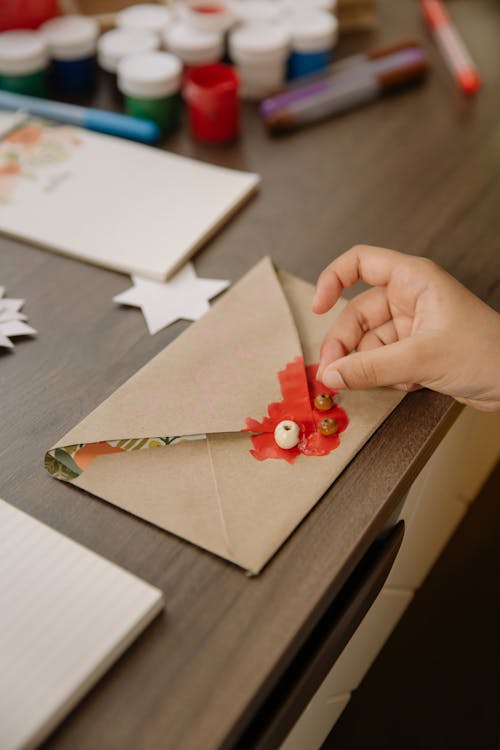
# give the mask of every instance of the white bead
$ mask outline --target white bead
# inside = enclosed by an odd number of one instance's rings
[[[299,443],[299,426],[294,422],[290,420],[284,420],[277,425],[274,432],[274,437],[275,441],[279,447],[286,450],[294,448]]]

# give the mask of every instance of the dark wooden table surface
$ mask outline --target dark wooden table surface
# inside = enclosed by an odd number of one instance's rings
[[[188,325],[180,322],[151,338],[138,311],[118,308],[110,299],[129,285],[126,277],[2,238],[0,245],[0,280],[11,296],[27,298],[26,312],[39,333],[37,339],[20,341],[15,352],[0,357],[0,496],[164,590],[166,610],[46,743],[49,749],[116,750],[206,750],[234,746],[352,570],[391,515],[402,494],[457,414],[452,400],[429,392],[412,393],[386,422],[260,576],[250,580],[237,568],[124,512],[51,479],[42,468],[43,452]],[[475,101],[462,98],[429,40],[415,0],[381,0],[379,31],[342,41],[341,54],[412,37],[427,43],[434,68],[428,84],[282,140],[269,140],[251,106],[246,109],[242,142],[227,148],[209,148],[192,142],[184,130],[164,144],[175,151],[223,165],[258,171],[263,179],[260,193],[196,258],[199,273],[236,280],[264,254],[271,254],[276,264],[312,282],[331,258],[360,241],[403,249],[434,258],[492,305],[499,305],[500,161],[500,99],[497,86],[500,68],[500,7],[494,0],[455,0],[449,3],[481,71],[485,87]],[[94,103],[110,107],[110,96],[102,88]]]

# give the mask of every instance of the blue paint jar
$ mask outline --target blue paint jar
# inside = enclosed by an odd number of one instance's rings
[[[96,63],[95,58],[98,32],[99,28],[97,22],[89,17],[78,15],[68,15],[52,19],[42,25],[41,31],[46,40],[52,60],[51,74],[55,88],[62,92],[69,94],[79,94],[92,88],[95,81],[95,75]]]
[[[291,53],[288,61],[287,76],[290,81],[298,78],[325,70],[331,61],[333,48],[338,38],[338,21],[331,13],[319,10],[313,10],[309,12],[293,12],[287,24],[291,35]]]

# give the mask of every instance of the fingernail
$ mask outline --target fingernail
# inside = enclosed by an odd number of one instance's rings
[[[318,296],[317,292],[316,292],[313,297],[312,304],[312,306],[313,312],[315,308],[318,300]]]
[[[327,369],[323,376],[322,381],[325,385],[333,390],[340,389],[344,389],[347,387],[342,376],[338,370],[332,369]]]

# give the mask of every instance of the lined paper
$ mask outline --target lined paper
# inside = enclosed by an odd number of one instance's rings
[[[160,591],[1,500],[0,501],[0,750],[16,750],[36,747],[131,643],[164,606]]]

